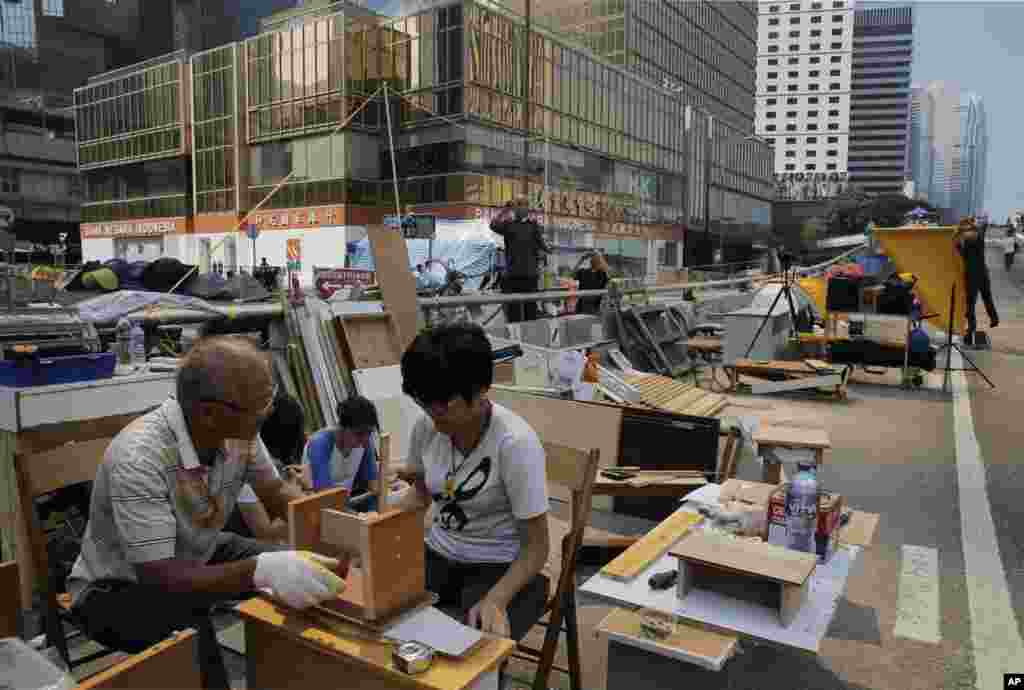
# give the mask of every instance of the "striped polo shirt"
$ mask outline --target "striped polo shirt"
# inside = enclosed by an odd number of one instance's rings
[[[99,580],[136,580],[134,564],[173,558],[204,563],[213,555],[219,534],[233,510],[242,487],[247,483],[267,481],[275,476],[271,463],[258,440],[225,442],[210,466],[201,465],[178,403],[172,398],[156,409],[132,422],[111,441],[93,485],[89,518],[80,553],[68,581],[69,591],[76,600],[86,584]]]

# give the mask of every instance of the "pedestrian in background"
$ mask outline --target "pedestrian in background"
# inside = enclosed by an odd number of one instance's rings
[[[595,252],[589,257],[590,263],[590,269],[579,268],[574,275],[574,279],[578,281],[578,290],[597,290],[607,288],[610,279],[608,263],[602,254]],[[600,313],[601,297],[583,297],[579,298],[576,311],[581,314],[596,314]]]
[[[540,263],[543,256],[552,253],[544,239],[540,226],[529,217],[529,208],[527,199],[521,197],[507,204],[505,209],[490,225],[491,230],[503,237],[505,245],[505,254],[507,258],[507,269],[502,281],[503,292],[507,294],[537,293],[540,274]],[[530,301],[506,305],[506,320],[510,323],[536,320],[538,310],[536,301]]]
[[[1002,241],[1004,256],[1004,262],[1006,271],[1011,272],[1017,247],[1016,246],[1016,240],[1014,230],[1011,228],[1007,230],[1006,236]]]
[[[985,260],[985,248],[983,234],[979,230],[973,218],[964,218],[960,222],[954,237],[955,246],[964,259],[967,304],[966,305],[967,330],[964,336],[966,342],[973,343],[976,330],[976,303],[980,293],[993,328],[998,326],[999,320],[991,291],[990,278]]]

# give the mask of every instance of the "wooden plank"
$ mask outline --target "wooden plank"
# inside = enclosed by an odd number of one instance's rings
[[[51,450],[27,456],[19,455],[20,463],[19,467],[25,484],[24,488],[34,497],[71,485],[93,481],[102,462],[107,448],[113,439],[108,437],[77,443],[73,442]]]
[[[814,570],[817,560],[814,554],[798,552],[762,542],[753,542],[714,536],[706,533],[697,533],[688,537],[670,551],[670,555],[685,561],[768,579],[787,584],[802,585]]]
[[[18,564],[14,561],[0,563],[0,638],[19,636],[21,603],[20,598],[20,581]]]
[[[701,522],[703,518],[698,514],[681,511],[677,511],[647,534],[625,552],[604,567],[600,572],[605,576],[616,579],[630,579],[635,577],[652,563],[663,555],[678,541],[688,534],[693,527]]]
[[[824,429],[801,428],[776,425],[764,425],[754,432],[753,439],[755,443],[772,446],[796,448],[827,449],[831,448],[829,436]]]
[[[322,509],[344,510],[349,492],[346,488],[332,488],[289,502],[288,511],[289,543],[296,549],[313,551],[331,555],[337,551],[330,547],[326,552],[321,550],[325,545],[321,537]]]
[[[619,456],[619,444],[623,408],[615,405],[592,404],[551,398],[492,388],[489,393],[490,399],[506,407],[520,416],[533,428],[542,442],[556,444],[570,448],[597,448],[600,452],[600,467],[616,466]]]
[[[751,393],[757,395],[824,387],[839,386],[843,383],[842,375],[836,374],[835,375],[801,378],[788,381],[772,382],[751,386]]]
[[[400,351],[404,352],[418,333],[419,315],[415,279],[411,270],[407,244],[400,231],[396,229],[373,225],[368,227],[368,234],[378,282],[386,311],[391,313],[397,328]]]
[[[425,508],[419,510],[395,511],[367,519],[366,550],[362,555],[362,564],[365,577],[364,586],[364,599],[369,621],[384,618],[420,601],[426,593],[424,535]]]
[[[170,639],[156,644],[89,678],[76,686],[76,690],[199,690],[203,687],[198,662],[198,639],[192,629],[178,634]]]
[[[682,411],[704,399],[708,394],[707,390],[696,388],[676,398],[666,401],[665,403],[654,405],[660,409],[675,412],[677,411],[681,413]]]
[[[606,635],[611,639],[633,646],[645,649],[661,656],[666,656],[697,665],[712,671],[720,671],[728,659],[735,655],[738,645],[739,635],[713,631],[698,624],[692,624],[676,621],[673,632],[666,638],[654,640],[643,634],[641,627],[643,618],[639,612],[616,608],[599,624],[597,631]]]

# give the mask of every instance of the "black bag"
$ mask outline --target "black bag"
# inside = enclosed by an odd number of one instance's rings
[[[913,305],[913,283],[909,283],[894,275],[885,282],[883,290],[877,301],[877,310],[879,314],[900,315],[910,315]]]
[[[834,276],[828,282],[826,307],[829,312],[861,312],[862,279],[848,276]]]

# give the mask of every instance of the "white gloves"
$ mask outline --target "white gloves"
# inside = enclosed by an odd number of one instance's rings
[[[257,557],[257,564],[253,579],[254,584],[258,589],[268,588],[288,606],[298,609],[309,607],[338,596],[345,589],[345,581],[329,570],[340,565],[337,560],[306,551],[261,552]]]

